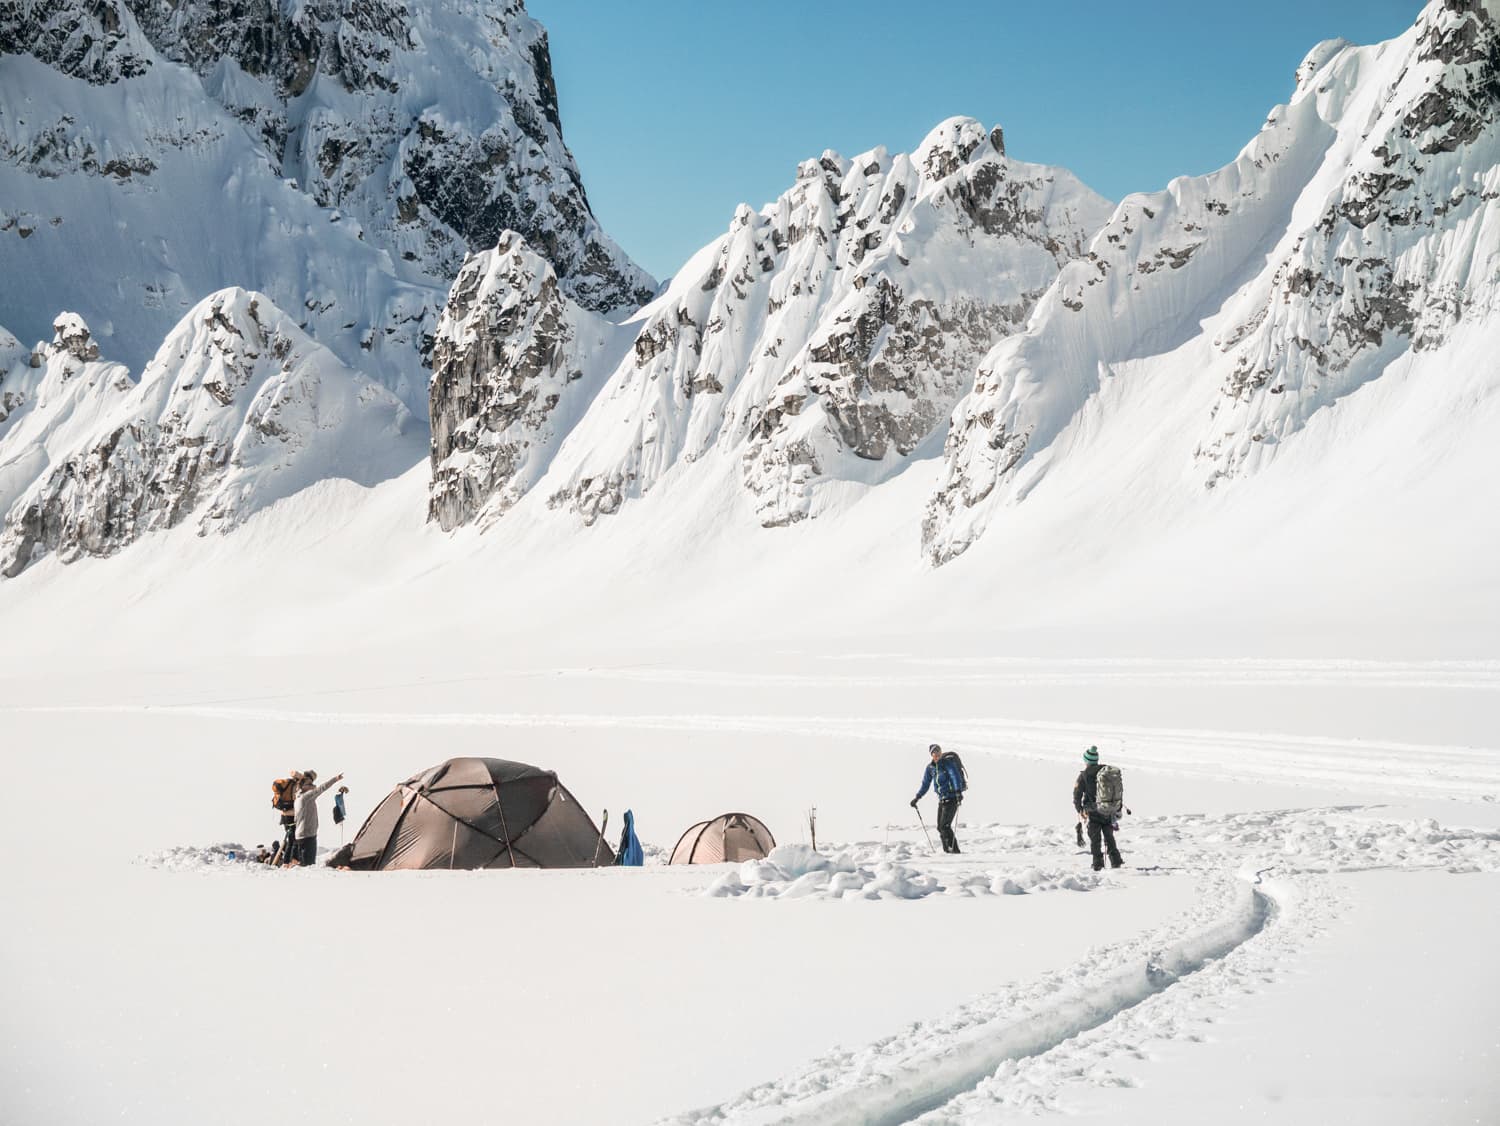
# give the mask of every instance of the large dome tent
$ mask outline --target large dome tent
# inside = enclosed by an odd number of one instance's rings
[[[353,840],[348,866],[354,870],[595,867],[613,864],[614,856],[595,823],[553,772],[527,764],[496,759],[464,757],[440,763],[398,785],[370,814]]]
[[[744,812],[722,814],[715,818],[695,824],[684,833],[672,851],[668,864],[702,864],[740,861],[765,858],[776,845],[770,830],[757,818]]]

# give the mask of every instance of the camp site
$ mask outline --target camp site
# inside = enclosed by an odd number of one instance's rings
[[[1500,0],[1156,0],[1152,4],[785,0],[0,0],[0,1126],[1500,1126]]]

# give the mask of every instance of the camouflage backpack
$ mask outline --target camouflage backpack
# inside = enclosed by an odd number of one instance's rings
[[[1101,814],[1116,817],[1123,811],[1123,786],[1122,773],[1118,767],[1103,764],[1097,773],[1094,810]]]

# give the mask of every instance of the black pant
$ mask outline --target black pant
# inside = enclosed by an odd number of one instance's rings
[[[953,823],[962,800],[961,795],[950,798],[940,799],[938,806],[937,825],[944,851],[948,853],[959,853],[960,851],[953,829]]]
[[[282,826],[284,835],[278,857],[276,862],[278,866],[290,863],[295,857],[295,821],[291,819],[283,819]]]
[[[1101,835],[1112,867],[1120,867],[1123,863],[1115,840],[1112,817],[1090,812],[1088,820],[1088,833],[1092,858],[1092,866],[1096,871],[1103,868],[1103,856],[1101,850]]]
[[[300,866],[312,866],[316,863],[317,841],[316,835],[311,837],[301,838],[296,839],[294,856]]]

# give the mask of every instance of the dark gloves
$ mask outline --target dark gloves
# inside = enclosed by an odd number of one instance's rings
[[[919,799],[913,798],[909,804],[913,809],[917,808]]]

